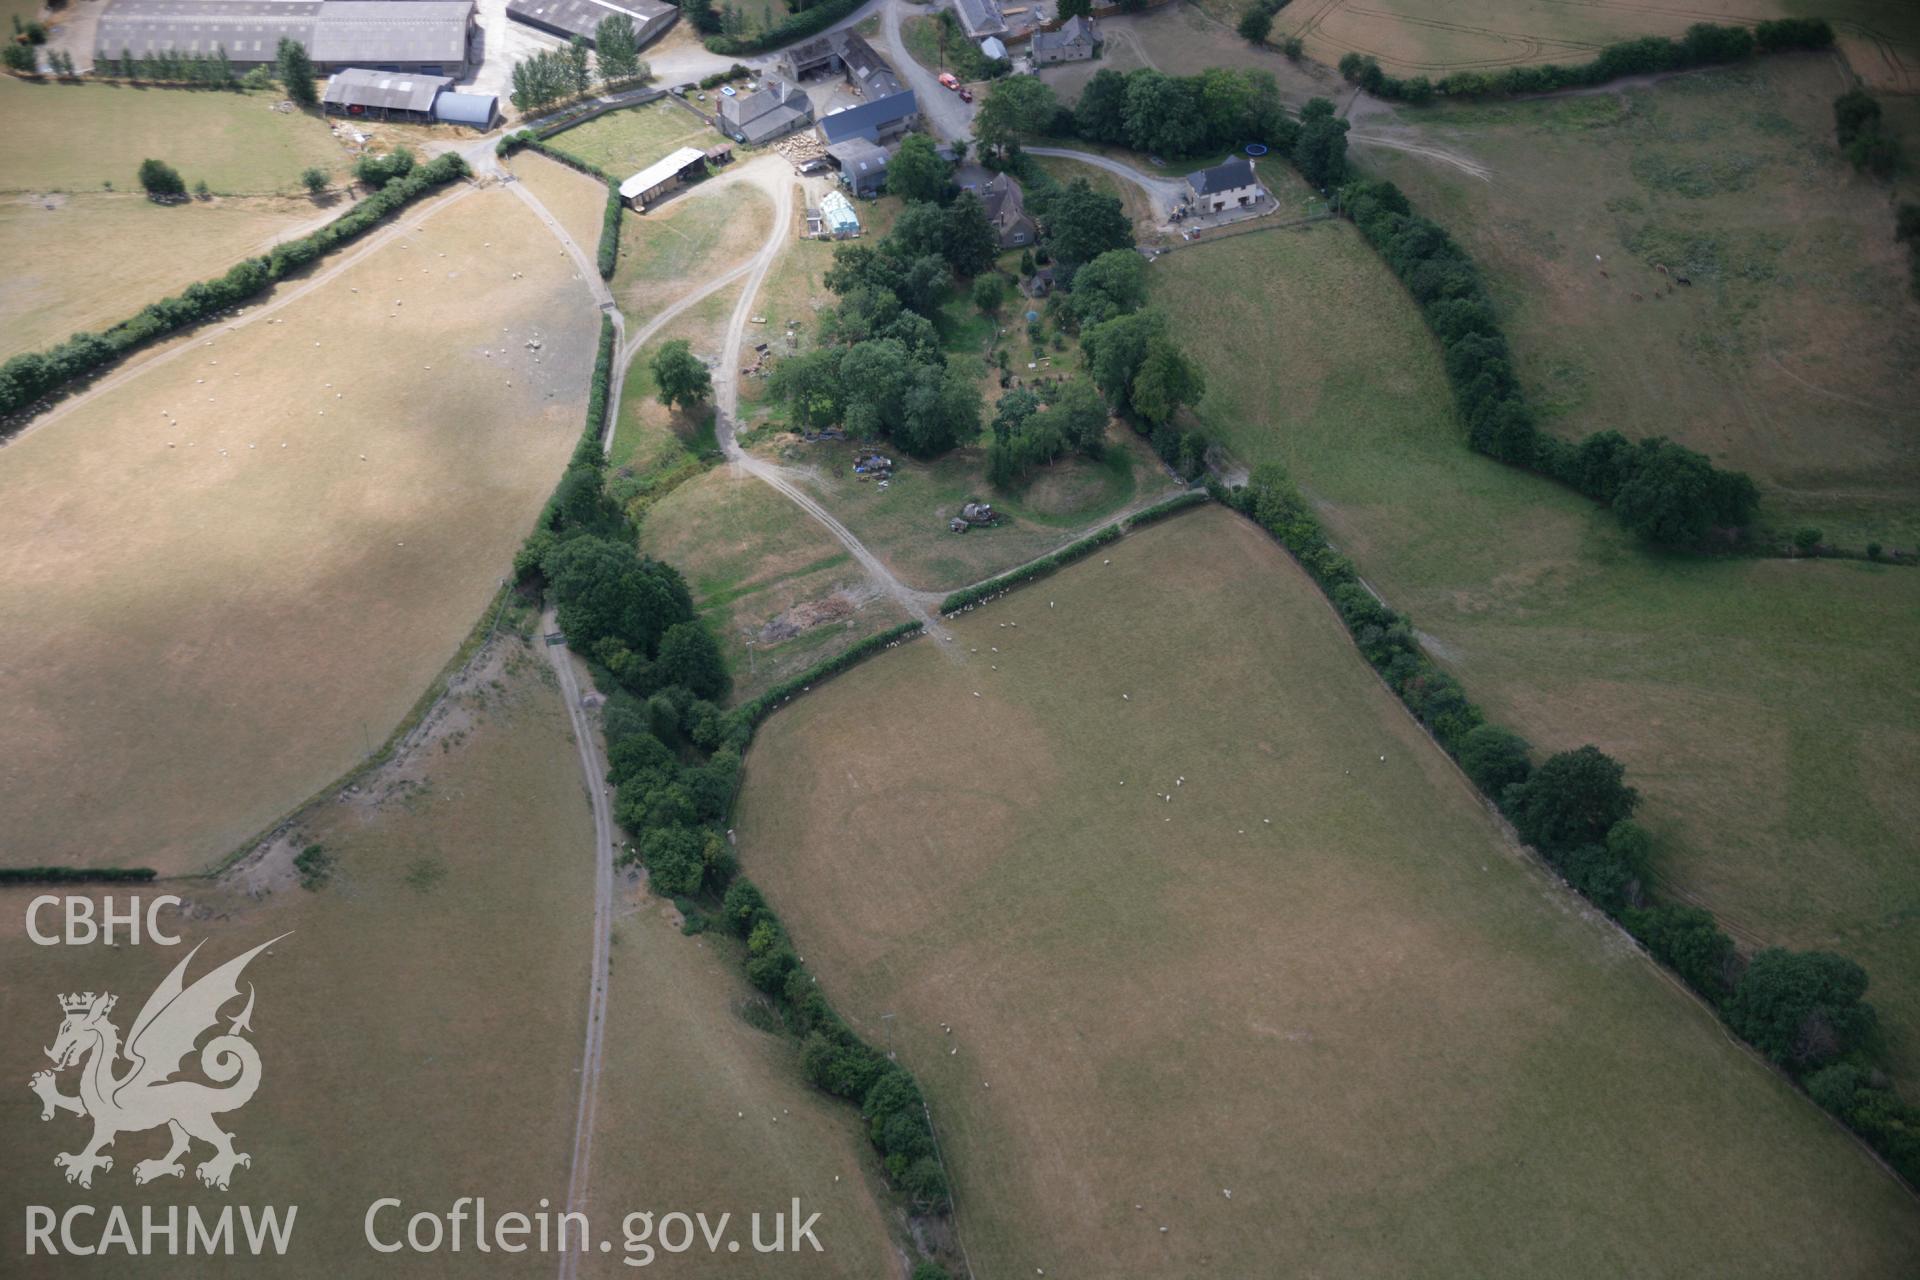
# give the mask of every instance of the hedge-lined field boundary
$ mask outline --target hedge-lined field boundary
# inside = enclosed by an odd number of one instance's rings
[[[1403,79],[1386,74],[1375,59],[1353,52],[1341,57],[1338,67],[1343,77],[1376,97],[1419,105],[1439,96],[1470,99],[1548,93],[1569,88],[1598,86],[1627,77],[1741,63],[1759,54],[1830,49],[1834,45],[1834,30],[1824,19],[1783,19],[1763,21],[1752,27],[1695,23],[1679,38],[1648,36],[1605,45],[1589,62],[1574,64],[1529,64],[1492,71],[1462,70],[1434,81],[1423,75]]]
[[[604,183],[607,189],[607,198],[596,256],[597,268],[603,279],[611,279],[617,267],[619,240],[625,205],[619,194],[619,182],[597,166],[560,148],[549,145],[542,135],[532,130],[524,130],[501,139],[495,153],[505,159],[521,149],[531,150]],[[571,121],[559,128],[568,128],[581,121]]]
[[[1256,468],[1248,484],[1230,489],[1210,481],[1215,498],[1255,523],[1284,547],[1322,590],[1364,659],[1492,806],[1512,821],[1530,852],[1559,878],[1632,935],[1652,957],[1704,1000],[1732,1031],[1801,1086],[1810,1097],[1863,1139],[1910,1186],[1920,1182],[1920,1108],[1903,1102],[1870,1057],[1872,1012],[1857,1001],[1868,985],[1865,972],[1842,956],[1767,948],[1747,961],[1704,908],[1656,901],[1647,886],[1649,842],[1637,825],[1624,815],[1596,843],[1547,845],[1526,836],[1543,825],[1526,783],[1558,767],[1608,769],[1628,815],[1638,796],[1623,784],[1624,769],[1591,746],[1560,754],[1534,769],[1519,736],[1490,723],[1454,678],[1438,668],[1421,646],[1411,621],[1384,604],[1361,580],[1353,563],[1331,545],[1318,517],[1277,463]],[[1835,1037],[1831,1050],[1803,1058],[1752,1032],[1782,1003],[1783,987],[1824,985],[1822,1018],[1865,1008],[1865,1024],[1849,1042],[1837,1026],[1824,1028]]]
[[[939,612],[948,615],[984,602],[1014,587],[1048,575],[1112,543],[1135,529],[1213,499],[1205,490],[1187,492],[1112,523],[1047,555],[975,585],[957,590],[943,599]]]
[[[800,694],[884,650],[922,633],[924,624],[916,621],[900,624],[864,639],[840,654],[815,665],[804,672],[774,686],[754,699],[735,708],[731,714],[747,725],[756,727],[781,706]]]
[[[459,154],[448,152],[384,187],[335,220],[307,236],[275,245],[267,255],[242,260],[219,278],[198,282],[177,294],[148,305],[131,318],[99,333],[80,333],[48,351],[17,355],[0,365],[0,419],[15,415],[147,344],[221,314],[268,291],[275,283],[362,235],[415,200],[470,172]]]
[[[48,866],[0,868],[0,884],[60,884],[149,882],[156,879],[157,872],[150,868],[92,868]]]

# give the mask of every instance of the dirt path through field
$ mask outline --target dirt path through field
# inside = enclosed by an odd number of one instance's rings
[[[617,846],[604,764],[587,716],[568,647],[562,642],[545,646],[566,705],[594,817],[596,836],[594,921],[589,1003],[566,1206],[568,1212],[587,1213],[592,1141],[603,1057],[613,913],[613,855]],[[561,1254],[560,1280],[572,1280],[577,1274],[580,1249]],[[550,611],[543,616],[543,631],[558,635],[557,617]]]

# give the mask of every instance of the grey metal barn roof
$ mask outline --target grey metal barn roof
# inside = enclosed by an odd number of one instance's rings
[[[424,114],[434,110],[436,96],[453,83],[451,77],[422,75],[413,73],[375,71],[356,68],[337,72],[329,78],[322,96],[325,103],[346,106],[356,105],[384,110],[402,110]]]
[[[445,122],[470,125],[482,129],[490,128],[498,112],[498,95],[475,93],[443,92],[438,95],[433,108],[435,118]]]
[[[471,0],[324,0],[309,53],[317,63],[435,63],[463,66],[467,56],[468,25],[474,8]]]
[[[876,141],[881,128],[917,111],[917,101],[910,90],[821,117],[818,123],[822,139],[829,145],[858,137],[871,142]]]
[[[461,66],[467,61],[467,27],[474,7],[470,0],[144,0],[112,0],[97,22],[94,45],[98,57],[115,58],[125,49],[139,55],[167,52],[210,54],[224,48],[232,61],[255,63],[272,61],[280,38],[299,40],[316,63],[419,63]]]
[[[1245,157],[1235,157],[1219,165],[1187,175],[1187,182],[1197,194],[1205,195],[1252,185],[1256,181],[1253,166]]]
[[[99,17],[94,45],[99,57],[118,58],[124,50],[139,56],[168,52],[211,54],[224,47],[230,59],[246,62],[273,61],[280,38],[289,37],[311,47],[321,7],[319,0],[114,0]]]
[[[565,36],[579,35],[591,44],[599,23],[607,17],[623,14],[633,19],[637,34],[644,40],[650,28],[678,12],[675,7],[656,0],[509,0],[506,10],[510,17],[534,27]]]

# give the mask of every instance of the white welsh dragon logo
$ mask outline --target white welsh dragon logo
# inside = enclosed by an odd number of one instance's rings
[[[200,1071],[223,1088],[172,1078],[205,1032],[218,1026],[220,1008],[239,996],[239,975],[254,957],[280,939],[275,937],[185,986],[184,975],[198,945],[162,981],[135,1018],[123,1050],[118,1029],[108,1018],[118,997],[90,992],[60,997],[64,1018],[54,1045],[45,1051],[56,1067],[35,1073],[29,1085],[43,1102],[43,1121],[62,1110],[93,1118],[94,1136],[81,1152],[57,1154],[54,1161],[70,1181],[89,1188],[95,1170],[111,1171],[112,1158],[101,1153],[120,1133],[142,1131],[166,1125],[172,1145],[163,1158],[140,1160],[133,1169],[136,1184],[185,1173],[181,1160],[196,1138],[214,1147],[214,1155],[195,1170],[205,1185],[227,1190],[235,1166],[250,1166],[250,1155],[233,1150],[232,1135],[222,1130],[213,1117],[243,1107],[258,1089],[261,1071],[258,1050],[238,1033],[249,1030],[254,998],[250,983],[245,1008],[231,1019],[227,1033],[213,1037],[199,1050]],[[56,1087],[55,1072],[80,1065],[78,1095],[61,1094]],[[123,1056],[131,1066],[122,1074],[114,1069]]]

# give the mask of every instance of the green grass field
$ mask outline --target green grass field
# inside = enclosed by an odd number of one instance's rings
[[[1608,513],[1567,490],[1470,453],[1452,413],[1436,351],[1398,285],[1349,224],[1328,222],[1303,230],[1248,235],[1171,254],[1154,265],[1154,298],[1179,321],[1209,373],[1202,420],[1242,461],[1286,463],[1373,584],[1423,631],[1432,649],[1494,718],[1523,732],[1542,754],[1592,741],[1622,760],[1641,792],[1667,887],[1712,908],[1744,943],[1834,947],[1866,964],[1903,1079],[1920,1077],[1920,907],[1915,813],[1902,780],[1920,758],[1920,690],[1913,679],[1920,573],[1836,561],[1712,560],[1654,554],[1631,542]],[[1273,333],[1271,343],[1229,345],[1230,334]]]
[[[787,444],[778,456],[800,472],[799,478],[910,587],[944,592],[974,583],[1041,555],[1106,521],[1129,506],[1176,492],[1177,485],[1132,433],[1116,427],[1109,432],[1109,449],[1099,462],[1071,456],[1038,471],[1029,481],[1004,492],[985,480],[985,449],[977,446],[964,447],[927,462],[901,457],[886,491],[853,475],[853,458],[862,446],[838,441]],[[946,524],[968,500],[988,501],[1010,519],[1000,525],[953,535]]]
[[[697,606],[720,641],[733,677],[733,701],[741,701],[842,651],[869,635],[908,620],[888,597],[876,596],[864,572],[832,535],[768,485],[732,467],[720,467],[688,481],[649,509],[641,531],[641,549],[678,567],[687,578]]]
[[[1920,1211],[1859,1147],[1730,1040],[1710,1015],[1503,839],[1472,791],[1370,673],[1313,586],[1264,535],[1217,508],[1154,526],[956,623],[955,645],[907,645],[796,701],[760,730],[737,817],[743,868],[766,890],[837,1006],[874,1043],[892,1043],[928,1092],[956,1186],[961,1235],[978,1275],[1402,1275],[1523,1276],[1900,1274],[1920,1245]]]
[[[708,147],[724,140],[689,112],[662,99],[642,107],[613,111],[549,138],[549,145],[591,163],[619,180],[638,172],[682,146]]]
[[[457,700],[447,732],[404,767],[381,777],[386,803],[322,801],[304,814],[286,849],[220,883],[184,881],[165,887],[190,900],[180,948],[32,946],[22,930],[27,899],[44,887],[0,890],[0,1018],[17,1032],[4,1052],[9,1087],[0,1091],[0,1125],[9,1155],[0,1165],[1,1240],[10,1276],[74,1276],[86,1267],[75,1260],[23,1259],[22,1205],[123,1204],[138,1223],[139,1205],[298,1205],[292,1244],[276,1271],[317,1278],[390,1269],[404,1276],[461,1274],[460,1256],[388,1258],[371,1252],[361,1233],[368,1205],[383,1195],[442,1212],[457,1196],[485,1193],[496,1206],[528,1209],[565,1198],[590,965],[594,831],[563,709],[542,656],[517,640],[504,645],[502,663]],[[253,1164],[236,1172],[229,1196],[165,1179],[136,1189],[133,1164],[165,1150],[165,1132],[123,1133],[112,1149],[115,1164],[86,1190],[65,1183],[51,1158],[84,1142],[85,1122],[64,1114],[45,1124],[25,1084],[59,1023],[58,993],[112,990],[123,1034],[151,990],[192,945],[205,941],[190,977],[285,932],[292,932],[246,970],[257,992],[252,1039],[263,1059],[261,1090],[247,1107],[220,1117]],[[143,1259],[139,1274],[174,1277],[258,1275],[258,1258]],[[316,892],[299,887],[289,865],[292,850],[318,841],[336,858],[331,883]],[[552,1276],[552,1257],[493,1255],[488,1273]],[[70,1071],[58,1088],[74,1093]]]
[[[37,83],[0,75],[0,118],[8,123],[0,139],[0,187],[8,191],[99,191],[109,182],[115,190],[138,191],[137,170],[143,158],[161,158],[177,168],[190,186],[203,179],[217,194],[272,194],[298,191],[301,171],[313,165],[343,176],[348,159],[318,114],[280,113],[271,108],[283,98],[277,91],[236,92],[141,88],[107,84]]]
[[[1920,377],[1920,305],[1909,290],[1906,252],[1892,240],[1887,185],[1854,174],[1833,143],[1831,101],[1846,83],[1833,59],[1808,55],[1694,75],[1615,95],[1407,112],[1429,140],[1474,157],[1494,171],[1487,183],[1414,154],[1362,149],[1362,163],[1402,184],[1419,207],[1454,231],[1489,272],[1530,393],[1556,433],[1575,438],[1611,426],[1633,436],[1665,434],[1753,475],[1766,494],[1761,519],[1782,531],[1810,525],[1849,548],[1920,545],[1920,459],[1912,445],[1920,417],[1909,396]]]

